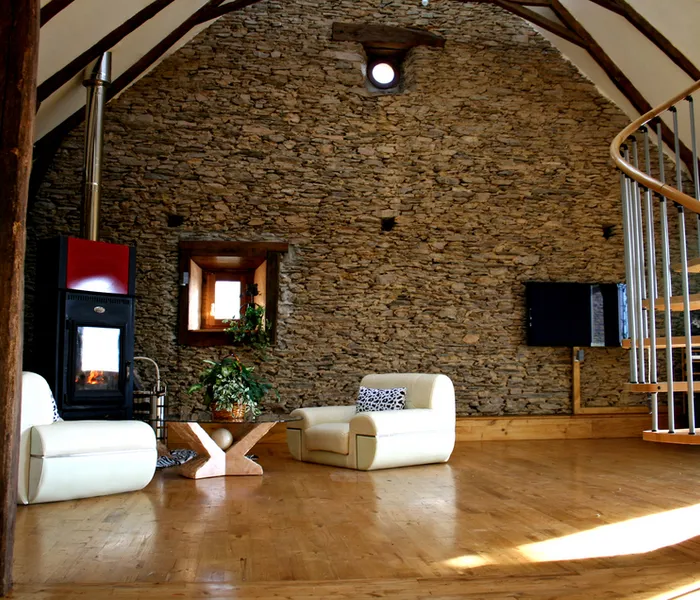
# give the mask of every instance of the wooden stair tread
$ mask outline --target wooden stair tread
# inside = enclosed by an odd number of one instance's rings
[[[686,339],[684,336],[675,336],[671,338],[671,348],[685,347]],[[667,347],[667,338],[656,338],[656,345],[657,349],[663,349]],[[700,335],[698,336],[692,336],[691,343],[691,347],[700,347]],[[624,339],[622,342],[622,348],[631,349],[631,339]],[[644,347],[650,347],[650,338],[644,338]]]
[[[654,393],[658,392],[663,393],[668,393],[668,382],[659,382],[657,383],[641,383],[643,384],[628,383],[624,385],[625,391],[632,393]],[[688,392],[688,385],[687,381],[675,381],[673,384],[673,392]],[[693,392],[700,392],[700,381],[693,381]]]
[[[700,273],[700,258],[693,258],[688,261],[688,273]],[[676,272],[681,272],[681,263],[675,263],[672,268]]]
[[[647,441],[689,445],[700,445],[700,434],[690,435],[688,429],[676,429],[675,433],[669,433],[668,430],[658,430],[656,432],[649,430],[643,432],[643,439]]]
[[[683,311],[683,296],[672,296],[670,299],[670,307],[672,312],[678,312]],[[690,310],[700,310],[700,294],[690,294]],[[665,310],[664,298],[658,298],[655,303],[656,310]],[[651,305],[649,300],[644,300],[642,304],[644,308],[649,309]]]

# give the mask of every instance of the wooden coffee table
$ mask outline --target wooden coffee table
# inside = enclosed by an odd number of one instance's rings
[[[297,421],[301,418],[287,415],[276,415],[264,414],[258,417],[235,422],[202,419],[192,420],[166,418],[169,427],[173,433],[187,443],[199,456],[185,463],[178,468],[181,476],[196,479],[229,475],[262,475],[263,471],[262,466],[245,456],[254,445],[279,422]],[[201,425],[203,423],[216,424],[231,431],[234,439],[233,444],[225,451],[220,448]]]

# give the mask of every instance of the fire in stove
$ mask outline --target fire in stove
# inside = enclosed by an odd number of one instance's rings
[[[89,371],[82,371],[78,373],[75,379],[76,389],[81,390],[113,390],[118,389],[118,372],[103,371],[97,370],[91,370]]]

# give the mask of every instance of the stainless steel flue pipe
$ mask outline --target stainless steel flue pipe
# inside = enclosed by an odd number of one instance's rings
[[[91,240],[97,240],[99,236],[100,193],[102,164],[104,128],[104,112],[106,101],[107,88],[111,82],[111,52],[104,52],[93,65],[86,70],[86,78],[83,83],[87,90],[85,138],[85,157],[83,179],[83,195],[81,236]]]

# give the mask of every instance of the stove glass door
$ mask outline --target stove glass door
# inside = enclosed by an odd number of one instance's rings
[[[121,336],[122,332],[121,328],[98,327],[92,326],[78,326],[76,330],[75,365],[75,372],[74,379],[76,392],[118,392],[120,379],[120,354],[122,346]]]

